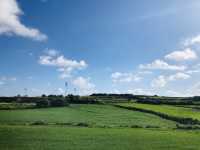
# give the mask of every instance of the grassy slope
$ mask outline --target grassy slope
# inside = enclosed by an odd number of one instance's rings
[[[130,150],[180,150],[196,150],[200,149],[199,136],[200,138],[200,131],[183,131],[161,130],[139,129],[111,129],[89,128],[77,128],[47,127],[40,127],[12,126],[0,126],[0,150],[9,150],[13,149],[18,150],[60,150],[58,149],[67,150]]]
[[[50,123],[77,123],[82,122],[87,123],[90,125],[97,126],[101,126],[105,125],[110,126],[132,126],[130,125],[148,126],[146,125],[165,127],[174,127],[175,123],[171,121],[165,120],[153,115],[145,113],[131,111],[118,108],[112,106],[102,105],[86,105],[82,104],[84,105],[73,105],[70,107],[55,108],[35,109],[13,110],[12,111],[6,110],[1,110],[0,113],[0,124],[15,123],[22,123],[33,122],[41,120]]]
[[[123,103],[119,105],[128,106],[132,106],[138,108],[146,109],[147,110],[151,110],[157,112],[159,112],[173,116],[188,118],[191,118],[200,120],[200,111],[198,110],[197,110],[190,108],[179,107],[166,105],[157,105],[147,104],[131,103]]]

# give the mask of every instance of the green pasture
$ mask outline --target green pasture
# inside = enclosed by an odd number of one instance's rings
[[[166,114],[173,116],[185,118],[191,118],[200,120],[200,110],[196,109],[190,106],[190,107],[172,106],[173,105],[158,105],[148,104],[132,103],[122,103],[119,105],[126,106],[130,106],[143,109],[150,110],[157,112],[163,113]]]
[[[87,128],[61,127],[27,126],[0,126],[0,149],[3,150],[196,150],[200,149],[200,144],[199,139],[200,135],[200,131],[186,131],[162,130],[158,129],[154,130],[150,129],[136,129],[128,128],[118,129]]]
[[[32,123],[38,121],[42,121],[49,124],[54,123],[86,123],[90,126],[95,126],[101,127],[105,126],[112,127],[130,127],[135,125],[144,127],[149,126],[159,127],[164,128],[171,128],[175,127],[176,122],[169,121],[161,118],[157,116],[146,113],[139,112],[135,111],[131,111],[107,105],[102,105],[82,104],[74,104],[67,107],[32,109],[9,110],[0,110],[0,124],[21,124]]]

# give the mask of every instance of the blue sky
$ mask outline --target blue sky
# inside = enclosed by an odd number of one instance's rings
[[[83,0],[0,0],[0,95],[7,96],[21,94],[25,94],[24,88],[28,89],[27,93],[30,95],[53,94],[63,94],[65,90],[64,82],[68,81],[68,93],[73,93],[85,95],[95,92],[120,93],[147,94],[151,95],[153,94],[173,96],[185,96],[200,95],[200,83],[199,79],[200,71],[200,23],[199,18],[200,2],[197,0],[170,0],[166,1],[156,0],[152,1],[138,0]]]

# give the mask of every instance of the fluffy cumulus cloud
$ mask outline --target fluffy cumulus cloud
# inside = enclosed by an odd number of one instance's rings
[[[195,96],[193,95],[198,96],[200,96],[200,82],[198,82],[196,83],[189,88],[186,92],[189,96]]]
[[[136,95],[154,95],[154,92],[152,90],[148,89],[136,88],[138,89],[132,89],[128,90],[128,93]]]
[[[92,83],[91,82],[89,78],[85,78],[80,76],[80,77],[75,78],[72,82],[73,85],[77,88],[78,88],[80,94],[84,95],[93,93],[95,90],[95,85]]]
[[[184,46],[189,46],[193,45],[198,44],[200,43],[200,35],[199,35],[192,37],[185,40],[183,43]]]
[[[167,83],[166,77],[162,75],[158,76],[157,78],[153,79],[153,80],[151,84],[152,87],[157,88],[165,87]]]
[[[195,74],[200,73],[200,64],[195,64],[197,65],[193,65],[190,69],[185,72],[192,75]]]
[[[114,83],[120,83],[125,82],[129,83],[127,82],[131,82],[135,81],[136,82],[142,80],[140,79],[142,78],[137,75],[135,75],[131,73],[126,73],[116,72],[111,74],[111,78]]]
[[[157,70],[155,69],[162,70],[171,70],[178,71],[182,71],[186,69],[186,66],[182,65],[171,65],[164,61],[159,59],[156,60],[149,64],[143,64],[139,65],[139,68],[142,69]]]
[[[140,64],[138,67],[139,69],[136,74],[116,72],[111,75],[112,81],[115,83],[119,83],[126,82],[128,83],[134,81],[139,81],[142,76],[144,80],[148,82],[150,79],[150,84],[148,85],[150,89],[151,90],[146,90],[138,88],[139,89],[132,89],[128,91],[129,93],[142,94],[146,94],[148,93],[150,95],[154,93],[155,93],[156,95],[155,90],[160,90],[161,87],[166,92],[162,93],[162,90],[160,94],[164,94],[174,96],[179,96],[198,95],[197,92],[198,94],[200,88],[199,83],[193,86],[189,92],[189,90],[185,93],[178,91],[177,90],[170,86],[174,84],[170,84],[168,83],[176,83],[176,81],[181,81],[189,79],[192,81],[194,76],[192,76],[200,73],[200,66],[198,57],[197,44],[200,44],[200,35],[190,38],[186,39],[182,45],[182,49],[174,51],[170,53],[165,55],[162,59],[157,59],[149,63],[145,64]],[[147,74],[151,74],[151,76],[143,77],[144,74],[149,75]],[[152,78],[152,74],[157,76],[156,78]],[[165,87],[169,84],[168,88]],[[172,59],[173,63],[168,61],[171,61]],[[141,72],[141,74],[138,73]],[[191,61],[194,60],[196,61]],[[154,92],[151,91],[153,90]]]
[[[171,75],[167,76],[161,75],[156,78],[152,80],[151,85],[152,87],[157,88],[161,88],[166,86],[168,82],[180,80],[185,80],[190,78],[191,76],[185,73],[179,72],[178,73]]]
[[[16,35],[24,37],[31,38],[35,40],[42,41],[47,39],[47,37],[46,35],[42,33],[37,29],[25,26],[20,20],[20,17],[23,13],[21,9],[20,9],[16,0],[0,0],[0,34],[11,35]]]
[[[58,55],[60,54],[56,51],[54,50],[50,50],[45,52],[45,55],[40,56],[39,59],[39,64],[43,65],[48,66],[56,67],[59,72],[61,72],[60,78],[66,78],[71,76],[71,74],[74,70],[78,70],[85,69],[87,66],[86,62],[83,60],[79,61],[75,60],[73,60],[66,58],[62,55]]]
[[[165,56],[165,59],[173,60],[178,61],[192,60],[197,59],[197,55],[195,51],[194,51],[189,48],[184,49],[186,50],[175,51]]]
[[[56,90],[57,94],[61,95],[65,94],[65,90],[61,88],[59,88]]]
[[[168,78],[169,81],[181,80],[185,80],[190,78],[191,76],[185,73],[180,72],[173,75],[170,75]]]
[[[168,95],[172,97],[181,97],[188,96],[188,94],[186,93],[179,92],[172,90],[167,90],[166,93],[166,95]]]

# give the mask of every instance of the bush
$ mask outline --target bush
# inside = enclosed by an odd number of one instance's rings
[[[89,125],[89,124],[82,122],[78,123],[77,122],[77,126],[84,127],[88,127]]]
[[[43,121],[36,121],[32,123],[30,124],[32,125],[47,125],[47,123]]]
[[[142,128],[142,126],[136,125],[131,125],[131,128]]]
[[[53,107],[57,107],[68,106],[69,105],[68,102],[63,99],[59,98],[54,98],[50,100],[50,106]]]
[[[80,97],[75,95],[69,94],[71,95],[69,95],[66,97],[70,103],[79,103],[80,99]]]
[[[42,100],[38,100],[36,103],[36,107],[42,108],[50,106],[49,105],[49,101],[46,99],[40,99]]]

